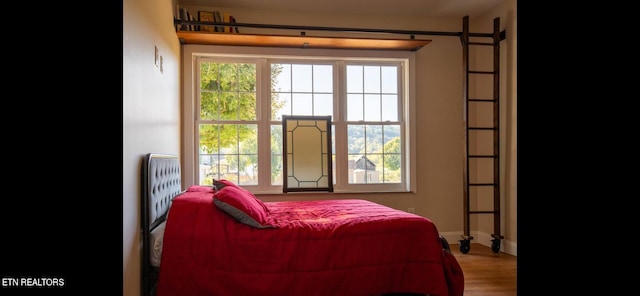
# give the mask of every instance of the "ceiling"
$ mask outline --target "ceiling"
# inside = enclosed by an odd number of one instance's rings
[[[461,18],[465,16],[474,17],[479,16],[491,10],[505,0],[389,0],[271,0],[180,0],[181,5],[186,5],[258,10],[296,12],[307,12],[331,14],[358,14],[415,17],[456,17]]]

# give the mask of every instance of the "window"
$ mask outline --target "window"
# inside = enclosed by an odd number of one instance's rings
[[[186,111],[185,122],[194,127],[186,129],[186,138],[191,139],[190,146],[196,162],[193,179],[195,184],[210,185],[213,179],[227,179],[256,192],[282,192],[283,177],[282,115],[298,115],[331,116],[333,186],[335,192],[408,191],[412,173],[410,136],[409,65],[414,53],[404,53],[400,57],[376,56],[342,56],[343,51],[324,51],[332,54],[311,56],[302,50],[300,55],[215,54],[204,52],[192,53],[191,75],[185,75],[185,84],[194,87],[184,91],[191,96],[186,101],[185,110],[194,110],[192,117]]]
[[[199,102],[198,130],[197,146],[199,151],[199,184],[211,185],[214,179],[226,179],[241,185],[258,185],[257,164],[258,128],[256,90],[256,64],[249,62],[221,62],[207,59],[198,61]]]

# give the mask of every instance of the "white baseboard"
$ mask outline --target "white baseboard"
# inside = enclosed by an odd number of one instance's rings
[[[473,231],[469,234],[474,238],[471,240],[471,244],[476,243],[489,247],[491,247],[493,238],[490,234],[482,232]],[[517,256],[517,242],[515,242],[503,239],[501,242],[500,251],[510,255]],[[462,237],[463,232],[440,232],[441,235],[445,237],[449,244],[459,244]],[[471,245],[471,251],[473,248]]]

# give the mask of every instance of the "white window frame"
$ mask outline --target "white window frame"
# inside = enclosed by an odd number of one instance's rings
[[[347,156],[339,153],[339,151],[346,151],[346,139],[336,138],[336,171],[334,192],[339,193],[386,192],[415,192],[416,169],[415,86],[415,51],[344,50],[322,49],[270,48],[234,46],[196,45],[182,45],[183,91],[183,135],[182,164],[185,184],[197,184],[199,156],[196,145],[197,131],[197,104],[199,85],[194,67],[198,56],[224,57],[240,60],[246,58],[261,59],[265,62],[257,65],[258,76],[261,80],[257,81],[258,119],[270,117],[270,108],[262,108],[265,96],[270,99],[270,87],[261,87],[269,84],[270,70],[266,61],[270,58],[279,63],[288,59],[327,60],[342,59],[346,63],[359,60],[374,59],[383,62],[400,62],[405,66],[401,68],[405,82],[399,92],[405,98],[400,104],[404,124],[401,128],[405,138],[403,145],[404,178],[402,183],[364,184],[345,184],[347,179],[339,164],[346,165]],[[267,193],[282,193],[282,186],[270,185],[269,170],[271,159],[259,158],[259,177],[266,174],[268,182],[261,181],[259,186],[244,186],[256,194]],[[343,110],[346,110],[346,100],[339,100],[343,104],[339,106],[334,105],[334,117],[341,116],[344,120]],[[334,75],[334,82],[337,92],[333,95],[347,94],[343,83],[335,80],[338,76]],[[346,121],[333,119],[336,130],[343,129],[346,133]],[[270,154],[270,145],[259,145],[258,154]],[[268,136],[268,133],[260,132],[258,142],[263,142],[260,137]]]

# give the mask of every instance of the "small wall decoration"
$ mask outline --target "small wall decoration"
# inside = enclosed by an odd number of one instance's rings
[[[199,11],[198,14],[198,21],[203,22],[214,22],[214,12],[204,11]],[[214,32],[214,26],[205,25],[201,25],[200,27],[200,31],[203,31]]]

